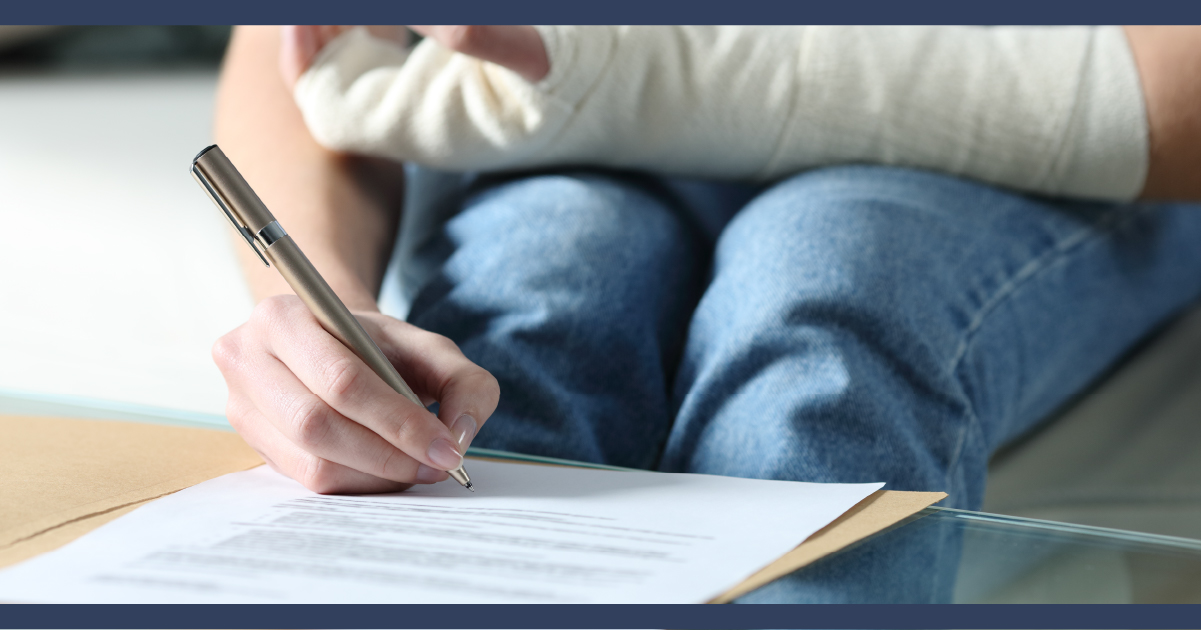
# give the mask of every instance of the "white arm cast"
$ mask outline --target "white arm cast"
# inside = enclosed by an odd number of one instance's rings
[[[550,75],[535,85],[499,66],[452,52],[426,39],[411,54],[355,28],[329,43],[298,83],[294,94],[315,139],[327,147],[459,170],[489,170],[567,164],[592,164],[716,178],[769,180],[821,165],[862,162],[929,168],[1037,193],[1121,200],[1133,198],[1141,188],[1147,169],[1147,125],[1138,73],[1123,33],[1119,27],[917,27],[785,26],[781,27],[539,26],[551,63]]]

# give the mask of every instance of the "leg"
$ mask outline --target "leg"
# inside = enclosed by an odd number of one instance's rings
[[[483,191],[466,196],[460,211],[426,247],[443,250],[432,257],[444,261],[413,302],[410,322],[454,339],[468,357],[498,377],[502,392],[500,406],[473,444],[477,446],[643,468],[655,465],[673,415],[670,388],[689,316],[702,288],[707,259],[697,231],[653,180],[615,175],[569,173],[540,175],[478,186]]]
[[[676,386],[679,413],[663,458],[663,469],[816,481],[886,481],[893,490],[947,490],[949,506],[975,508],[982,500],[987,458],[996,447],[1032,426],[1088,383],[1148,331],[1194,299],[1201,287],[1201,209],[1184,206],[1123,206],[1045,201],[931,173],[874,167],[848,167],[811,172],[786,181],[752,201],[727,227],[716,248],[713,280],[695,312]]]

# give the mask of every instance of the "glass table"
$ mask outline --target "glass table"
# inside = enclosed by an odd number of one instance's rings
[[[1201,540],[1197,540],[933,507],[735,600],[739,603],[1201,603]],[[229,429],[225,418],[107,401],[0,390],[0,413],[112,419]],[[479,452],[489,457],[499,452]]]
[[[943,508],[933,507],[742,597],[734,603],[1060,603],[1069,604],[1124,603],[1201,603],[1201,541],[1181,538]]]

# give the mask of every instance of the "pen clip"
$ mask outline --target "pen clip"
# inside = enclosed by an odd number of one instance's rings
[[[217,206],[224,214],[235,228],[266,266],[270,265],[258,245],[254,235],[249,228],[241,223],[221,199],[197,167],[193,164],[191,171],[194,178],[202,187]]]

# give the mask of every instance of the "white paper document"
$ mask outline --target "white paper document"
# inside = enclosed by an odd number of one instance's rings
[[[321,496],[264,467],[220,477],[148,504],[56,551],[0,572],[0,602],[68,603],[700,603],[717,596],[784,554],[884,484],[820,484],[755,480],[705,475],[612,471],[467,460],[478,491],[474,495],[450,481],[389,495]]]

